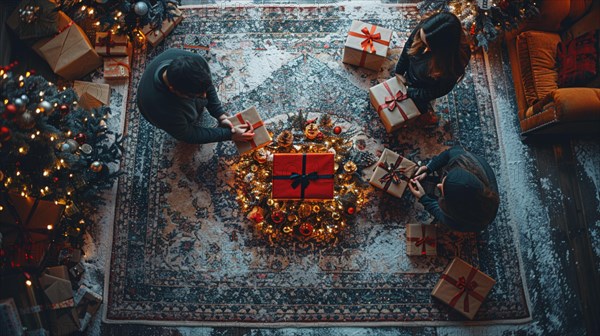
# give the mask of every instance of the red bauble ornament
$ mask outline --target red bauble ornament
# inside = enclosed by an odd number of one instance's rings
[[[6,111],[11,114],[13,114],[17,113],[17,107],[13,104],[10,104],[6,105]]]
[[[507,0],[502,0],[504,1],[499,1],[501,2],[497,5],[503,10],[506,10],[507,9],[509,5],[509,1]]]
[[[271,219],[277,224],[282,223],[284,219],[284,215],[283,212],[279,211],[274,211],[271,215]]]
[[[320,131],[317,135],[316,140],[321,141],[324,139],[324,134],[321,132]]]
[[[348,207],[346,211],[349,215],[353,215],[355,212],[356,211],[354,207]]]
[[[0,128],[0,141],[6,141],[10,140],[11,136],[11,131],[8,127],[4,126],[3,126],[1,127]]]
[[[59,181],[59,178],[58,177],[54,177],[53,179],[53,183],[54,181],[55,183]]]
[[[61,104],[59,107],[59,110],[62,116],[64,116],[70,112],[70,110],[69,106],[65,104]]]
[[[87,136],[83,133],[78,133],[74,138],[74,139],[79,145],[83,145],[85,142],[86,144]]]
[[[300,225],[299,230],[300,234],[304,235],[305,236],[309,236],[313,234],[314,230],[312,224],[308,223],[304,223]]]
[[[342,132],[342,128],[339,126],[335,126],[333,130],[334,134],[338,135],[339,134]]]

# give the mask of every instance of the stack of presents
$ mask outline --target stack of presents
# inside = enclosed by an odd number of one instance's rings
[[[78,80],[102,66],[105,82],[125,82],[129,81],[131,71],[133,48],[129,36],[116,34],[112,31],[98,32],[87,32],[62,11],[58,10],[56,0],[41,0],[34,2],[38,8],[37,19],[32,21],[22,14],[30,4],[30,1],[22,1],[10,16],[7,23],[19,38],[48,63],[54,73],[69,81]],[[173,7],[174,19],[165,20],[159,28],[149,25],[142,28],[141,32],[146,36],[145,41],[152,46],[156,46],[184,19],[179,9]],[[108,104],[108,93],[110,92],[108,84],[86,83],[81,82],[74,88],[81,97],[82,92],[90,96],[94,96],[94,103],[86,109],[98,107],[98,103]]]
[[[2,328],[0,333],[8,335],[71,335],[86,328],[102,302],[102,296],[80,283],[85,270],[83,262],[83,251],[65,242],[52,244],[54,233],[64,214],[65,206],[51,201],[41,200],[31,197],[24,197],[19,194],[7,193],[0,198],[0,226],[1,243],[0,249],[11,265],[4,265],[3,271],[0,275],[0,324]]]

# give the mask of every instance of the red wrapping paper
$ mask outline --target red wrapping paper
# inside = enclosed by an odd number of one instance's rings
[[[334,153],[308,153],[300,154],[276,153],[273,159],[273,172],[272,199],[312,199],[321,200],[333,198],[334,182]]]

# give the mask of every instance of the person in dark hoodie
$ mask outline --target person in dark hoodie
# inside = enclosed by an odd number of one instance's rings
[[[482,158],[459,147],[455,146],[434,157],[426,166],[420,166],[413,178],[408,183],[409,189],[430,214],[441,223],[456,231],[469,232],[478,232],[483,230],[495,219],[499,205],[498,187],[494,173],[488,163]],[[426,194],[420,182],[433,171],[441,171],[443,178],[437,186],[440,190],[442,195],[438,200]]]
[[[471,55],[470,47],[460,21],[454,14],[446,12],[440,12],[429,17],[420,22],[412,32],[404,47],[394,71],[399,80],[406,84],[408,97],[412,99],[422,115],[431,117],[435,123],[438,119],[433,112],[432,101],[449,93],[464,74]]]
[[[169,49],[156,57],[148,64],[140,80],[137,92],[137,103],[140,113],[153,125],[165,131],[176,139],[189,143],[200,144],[230,140],[237,141],[250,141],[254,135],[252,127],[249,123],[234,127],[223,109],[212,81],[209,66],[202,56],[187,51],[176,49]],[[199,124],[201,116],[205,109],[219,122],[219,127],[204,127]]]

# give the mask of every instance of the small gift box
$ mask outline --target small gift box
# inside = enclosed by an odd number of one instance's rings
[[[251,107],[227,119],[235,126],[246,124],[247,120],[252,125],[255,135],[251,141],[235,142],[236,145],[240,154],[246,153],[252,150],[260,148],[268,145],[273,141],[267,130],[255,107]]]
[[[437,255],[436,244],[436,231],[435,226],[431,225],[412,224],[408,224],[406,228],[407,248],[407,255]]]
[[[122,57],[112,57],[104,58],[104,79],[120,79],[129,78],[130,72],[131,56],[124,56]]]
[[[174,8],[171,10],[174,14],[173,19],[168,19],[162,22],[162,24],[158,27],[152,27],[151,25],[147,25],[142,28],[142,33],[144,34],[147,41],[149,43],[153,46],[155,46],[161,42],[167,35],[171,33],[174,29],[183,19],[182,12],[178,8]]]
[[[102,59],[95,51],[85,33],[77,24],[71,23],[67,28],[40,47],[39,50],[42,56],[48,63],[54,72],[64,78],[70,80],[78,79],[102,65]]]
[[[413,175],[416,170],[417,166],[415,163],[397,154],[390,150],[385,149],[380,158],[369,181],[371,185],[381,189],[394,196],[400,198],[403,194],[409,180]]]
[[[24,40],[33,40],[53,35],[58,32],[57,19],[57,2],[53,0],[24,0],[13,3],[17,6],[11,14],[6,21],[7,26],[13,30],[19,39]],[[11,8],[11,7],[7,6],[2,9]]]
[[[13,335],[18,336],[23,335],[23,328],[19,314],[13,298],[9,298],[0,300],[0,324],[2,327],[0,334],[5,335]]]
[[[127,56],[131,55],[132,51],[132,46],[127,35],[115,35],[110,31],[106,32],[97,32],[95,40],[95,50],[99,55],[106,56]]]
[[[102,302],[102,296],[93,292],[93,291],[86,286],[82,285],[78,290],[75,295],[76,311],[79,321],[80,327],[80,331],[84,331],[87,326],[96,312],[99,308]]]
[[[386,58],[389,45],[391,39],[392,31],[388,29],[369,24],[354,20],[351,26],[345,43],[343,55],[343,63],[354,65],[378,71],[381,67]]]
[[[496,282],[496,281],[469,264],[459,258],[455,258],[443,273],[440,279],[432,291],[432,296],[444,302],[468,318],[473,319],[485,298]]]
[[[75,307],[74,295],[69,278],[67,267],[63,265],[62,266],[50,267],[46,268],[39,278],[40,285],[43,287],[44,292],[50,303],[47,307],[49,310],[47,314],[51,327],[52,335],[70,335],[80,329],[79,321],[76,314]]]
[[[394,77],[369,89],[371,103],[379,115],[387,132],[392,132],[400,128],[402,123],[419,115],[420,113],[413,100],[407,97],[406,92],[406,86]]]
[[[272,199],[332,199],[334,187],[334,153],[305,153],[301,154],[283,153],[276,153],[273,157],[273,168]]]
[[[79,97],[78,103],[82,108],[90,110],[109,104],[110,94],[110,86],[107,84],[79,81],[75,80],[73,85],[73,89]]]

